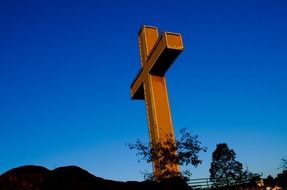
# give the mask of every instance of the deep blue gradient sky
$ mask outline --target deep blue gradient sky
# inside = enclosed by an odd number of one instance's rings
[[[51,168],[68,165],[77,165],[98,176],[118,180],[143,180],[139,170],[149,170],[152,166],[142,163],[138,164],[136,155],[126,147],[125,143],[135,142],[139,138],[147,142],[148,134],[144,102],[130,100],[129,87],[140,66],[137,42],[137,32],[142,24],[158,26],[161,31],[182,32],[185,49],[167,73],[167,84],[175,133],[181,128],[186,128],[199,137],[203,144],[208,147],[208,152],[200,155],[204,163],[196,168],[192,168],[193,178],[207,177],[212,154],[217,143],[226,142],[237,154],[237,158],[251,171],[276,176],[281,159],[287,157],[287,28],[287,4],[285,0],[237,0],[215,1],[211,0],[145,1],[116,0],[94,1],[25,1],[3,0],[0,3],[0,174],[16,166],[29,164],[40,165]]]

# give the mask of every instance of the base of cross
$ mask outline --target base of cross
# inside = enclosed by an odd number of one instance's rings
[[[162,142],[155,143],[152,145],[151,154],[153,162],[153,180],[157,181],[161,181],[165,179],[168,179],[181,176],[181,173],[178,164],[178,160],[177,162],[178,157],[176,151],[175,143],[173,138],[169,137],[168,137]]]

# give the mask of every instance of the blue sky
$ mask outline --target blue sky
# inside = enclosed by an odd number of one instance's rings
[[[212,154],[217,143],[226,142],[237,154],[237,159],[251,171],[276,176],[282,158],[287,158],[287,84],[287,25],[287,4],[285,0],[242,1],[230,0],[222,1],[202,0],[156,1],[148,0],[139,2],[126,0],[120,1],[111,0],[101,1],[24,1],[2,0],[0,6],[0,174],[14,167],[28,164],[41,165],[50,169],[67,165],[77,165],[100,177],[118,180],[143,180],[139,170],[150,170],[151,166],[144,163],[138,163],[136,155],[126,147],[125,143],[135,142],[137,139],[148,140],[148,133],[144,102],[130,100],[129,87],[140,67],[137,39],[137,32],[142,24],[157,26],[160,31],[181,32],[185,49],[167,73],[167,84],[173,123],[175,132],[182,128],[186,128],[194,134],[198,135],[203,144],[208,147],[208,152],[201,154],[203,164],[191,169],[194,178],[207,177]]]

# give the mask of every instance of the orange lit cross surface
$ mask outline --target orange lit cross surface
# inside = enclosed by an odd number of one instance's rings
[[[177,33],[163,32],[159,38],[158,35],[158,31],[156,27],[148,26],[142,26],[139,32],[138,36],[141,64],[141,68],[135,79],[131,85],[131,98],[134,99],[145,100],[146,110],[149,129],[149,134],[151,145],[152,146],[158,142],[166,140],[167,136],[171,137],[174,140],[173,130],[168,98],[165,79],[164,75],[170,66],[183,49],[183,45],[181,35]],[[153,169],[155,180],[162,172],[158,166],[159,160],[153,160]],[[179,168],[176,164],[168,168],[172,171],[179,172]]]

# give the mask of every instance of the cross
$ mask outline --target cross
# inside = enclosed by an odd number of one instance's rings
[[[131,98],[134,99],[145,100],[146,111],[149,129],[149,133],[150,143],[152,147],[160,141],[163,142],[169,137],[174,141],[174,137],[172,123],[167,93],[165,77],[164,75],[173,62],[183,49],[183,45],[181,35],[177,33],[166,32],[162,33],[160,37],[158,37],[158,31],[156,27],[143,25],[138,34],[138,39],[140,54],[141,68],[131,85]],[[158,164],[160,160],[153,160],[153,171],[155,179],[163,172],[160,169]],[[170,171],[179,172],[179,168],[176,164],[169,168]]]

